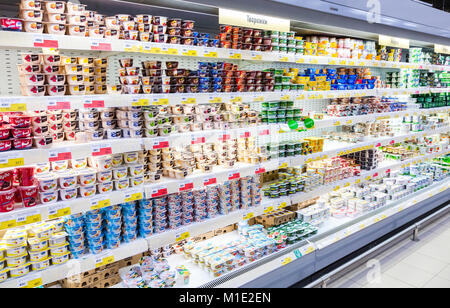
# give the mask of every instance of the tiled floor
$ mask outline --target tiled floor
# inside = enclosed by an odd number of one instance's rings
[[[328,285],[329,288],[450,288],[450,213],[423,229],[419,234],[420,241],[416,242],[406,239],[384,252],[371,259],[370,261]]]

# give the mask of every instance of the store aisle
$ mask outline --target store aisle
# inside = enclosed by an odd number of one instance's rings
[[[336,281],[329,284],[328,288],[450,288],[450,213],[421,230],[419,235],[420,241],[416,242],[406,239],[369,261],[365,264],[342,277]]]

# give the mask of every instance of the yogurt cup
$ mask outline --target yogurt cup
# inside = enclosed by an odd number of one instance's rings
[[[90,166],[97,169],[99,171],[104,171],[111,170],[112,166],[112,160],[111,156],[101,156],[99,157],[95,157],[89,158]]]
[[[44,21],[52,23],[63,24],[65,24],[67,19],[65,14],[57,13],[46,13],[44,16]]]
[[[46,85],[47,93],[49,96],[64,96],[66,92],[66,86],[64,85]]]
[[[124,160],[123,154],[121,153],[116,153],[118,154],[114,154],[110,157],[112,157],[112,165],[113,167],[117,167],[123,164]]]
[[[50,248],[57,247],[64,245],[67,243],[66,239],[67,233],[65,232],[56,232],[58,233],[54,233],[49,239],[49,244]]]
[[[25,21],[43,22],[43,11],[41,10],[21,10],[19,16],[19,17]]]
[[[128,167],[119,167],[112,170],[113,174],[113,178],[116,180],[118,180],[126,178],[128,175]]]
[[[128,153],[124,153],[124,162],[127,164],[134,164],[138,162],[139,155],[138,152],[126,152]]]
[[[48,239],[42,239],[34,237],[28,239],[29,250],[30,252],[39,251],[43,250],[48,248]]]
[[[86,158],[83,158],[79,159],[72,159],[70,160],[70,164],[71,168],[76,169],[83,169],[87,168],[87,160]]]
[[[21,254],[23,255],[12,257],[6,258],[6,262],[8,266],[8,267],[13,268],[22,266],[26,264],[27,258],[27,253]]]
[[[30,258],[31,263],[31,267],[32,271],[38,271],[43,270],[49,267],[50,266],[50,262],[51,258],[49,257],[46,258],[42,260],[36,261],[32,261]]]
[[[130,164],[128,165],[129,169],[130,176],[134,177],[143,175],[144,171],[144,165],[140,164]]]
[[[122,138],[122,130],[120,129],[109,129],[105,131],[107,132],[106,133],[107,139],[118,139]]]
[[[45,250],[39,251],[29,252],[29,256],[30,262],[36,262],[41,261],[48,258],[49,254],[49,250],[47,249]]]
[[[57,161],[51,162],[51,170],[58,172],[66,171],[67,170],[69,165],[69,161],[67,160],[63,160],[61,161]],[[58,174],[58,176],[61,176],[63,174]]]
[[[45,82],[45,75],[43,74],[26,74],[20,76],[20,84],[26,86],[43,86]]]
[[[69,257],[70,253],[66,253],[58,256],[53,256],[52,259],[52,264],[57,265],[66,263],[69,259]]]
[[[75,14],[66,14],[67,24],[74,25],[87,26],[87,17],[83,15]]]
[[[86,9],[86,5],[69,2],[67,2],[66,5],[66,9],[69,14],[75,14],[80,15],[85,13]]]
[[[96,183],[96,179],[97,171],[94,169],[86,169],[82,170],[79,170],[78,173],[79,184],[83,187],[86,186],[91,186],[95,184]],[[89,189],[86,190],[89,192]],[[82,196],[84,196],[83,193]]]
[[[37,97],[44,96],[46,92],[46,87],[44,86],[33,85],[29,86],[23,86],[23,85],[19,88],[21,88],[21,91],[24,96],[30,96]]]
[[[66,2],[62,1],[44,1],[44,7],[46,12],[49,13],[53,14],[56,13],[60,13],[60,14],[64,13],[65,9]]]
[[[59,178],[58,179],[59,187],[62,189],[72,189],[77,187],[77,173],[72,171],[66,171],[59,174],[58,173]]]
[[[25,10],[29,9],[36,10],[41,10],[42,8],[42,2],[38,0],[21,0],[20,7],[20,9],[25,9]]]
[[[6,257],[12,258],[21,256],[27,253],[27,246],[25,245],[23,246],[11,247],[7,247],[6,250]]]
[[[49,191],[53,191],[57,189],[58,185],[58,177],[53,174],[47,174],[43,175],[40,175],[35,178],[37,178],[40,191],[44,192]]]
[[[46,162],[44,163],[40,163],[36,164],[35,169],[35,173],[37,174],[41,174],[50,172],[50,162]]]
[[[23,246],[26,245],[27,236],[27,232],[22,229],[11,229],[6,231],[5,235],[3,236],[3,240],[6,244],[7,247]]]
[[[143,184],[144,182],[144,177],[142,176],[136,176],[138,177],[134,177],[130,178],[130,186],[133,187],[139,186]]]
[[[104,131],[102,130],[98,130],[96,131],[87,131],[88,139],[92,141],[96,141],[101,140],[104,138]]]
[[[42,204],[49,204],[54,203],[58,201],[58,191],[56,190],[52,191],[43,191],[39,192],[39,197]]]
[[[77,96],[85,95],[86,91],[86,87],[83,85],[69,85],[68,87],[70,95],[79,95]]]
[[[67,27],[67,33],[70,35],[74,36],[78,36],[85,37],[86,35],[87,27],[84,25],[79,25],[69,24]]]
[[[101,171],[97,173],[97,180],[99,183],[103,183],[112,181],[113,177],[113,173],[112,170],[108,170],[110,171]]]
[[[61,23],[44,23],[44,25],[45,33],[57,35],[65,35],[66,31],[66,25]]]
[[[73,200],[77,198],[78,196],[78,189],[76,186],[74,187],[63,189],[62,187],[59,191],[59,195],[61,199],[61,200],[66,201]]]
[[[46,74],[45,77],[46,81],[48,85],[65,85],[66,79],[66,75],[58,74]]]
[[[25,275],[29,273],[30,269],[30,263],[26,263],[22,265],[17,267],[12,267],[9,269],[10,275],[13,278],[20,277]]]
[[[50,255],[53,256],[59,256],[67,253],[68,251],[67,244],[63,244],[62,246],[56,247],[51,247],[50,250]]]
[[[130,180],[128,178],[124,178],[126,179],[118,180],[114,181],[114,186],[115,190],[120,191],[128,189],[130,186]]]
[[[82,197],[91,197],[95,195],[97,191],[97,188],[95,184],[92,185],[80,186],[79,190],[81,198]]]
[[[111,192],[113,189],[113,183],[112,181],[110,182],[106,182],[97,184],[97,188],[99,193],[102,194]]]

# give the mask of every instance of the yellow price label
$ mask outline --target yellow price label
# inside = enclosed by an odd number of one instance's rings
[[[182,101],[182,104],[195,104],[197,103],[196,98],[187,98],[187,99]]]
[[[135,101],[130,105],[135,106],[149,106],[150,104],[149,99],[140,99],[137,101]]]
[[[341,122],[339,121],[337,121],[332,125],[336,126],[340,126],[341,124]]]
[[[187,231],[185,232],[184,232],[176,236],[176,242],[178,242],[186,239],[190,237],[190,233]]]
[[[252,212],[248,213],[247,214],[243,216],[243,220],[248,220],[254,217],[254,213]]]
[[[286,202],[282,202],[278,207],[278,209],[282,209],[286,207],[287,207],[287,203]]]
[[[318,60],[317,59],[313,59],[309,62],[312,64],[318,64]]]
[[[169,99],[167,98],[164,98],[160,99],[157,101],[152,104],[154,105],[169,105]]]
[[[8,159],[6,163],[0,163],[0,168],[6,168],[13,167],[24,166],[24,158],[15,158],[13,159]]]
[[[265,214],[269,213],[273,211],[274,211],[274,210],[273,206],[270,206],[266,208],[265,207],[264,212]]]
[[[348,125],[352,124],[352,120],[347,120],[349,121],[346,121],[347,126]]]
[[[350,61],[349,64],[351,66],[355,66],[355,61]]]
[[[282,265],[286,265],[292,262],[294,260],[290,257],[285,257],[287,258],[282,259],[281,263]]]
[[[68,208],[58,209],[55,214],[52,214],[48,216],[48,220],[49,218],[50,220],[66,216],[71,215],[71,209],[70,207],[66,207]]]
[[[346,183],[345,182],[344,187],[349,187],[350,185],[350,183]]]
[[[166,50],[162,50],[162,54],[169,55],[178,55],[178,50],[174,48],[169,48]]]
[[[258,96],[260,97],[256,97],[252,100],[255,102],[264,102],[264,96]]]
[[[303,255],[306,255],[315,251],[315,248],[312,246],[310,246],[304,251]]]
[[[18,286],[21,288],[37,288],[42,286],[43,284],[43,282],[42,277],[38,277],[40,278],[36,278],[23,283],[20,285]]]
[[[366,64],[366,63],[362,61],[360,62],[359,63],[360,66],[365,66]]]
[[[144,51],[142,52],[146,53],[157,54],[161,54],[162,52],[161,48],[157,47],[152,47],[149,49],[144,49]]]
[[[279,58],[279,61],[282,62],[288,62],[289,58],[288,60],[288,57],[283,57]]]
[[[208,52],[204,54],[204,57],[217,58],[218,56],[217,52]]]
[[[143,199],[143,195],[140,191],[139,193],[134,193],[129,196],[130,197],[126,196],[127,197],[123,200],[126,202],[130,202],[139,200]]]
[[[0,107],[0,112],[23,112],[27,110],[27,105],[23,103],[15,103],[17,104],[12,104],[6,107]]]
[[[208,101],[211,103],[220,103],[222,102],[222,98],[220,97],[215,97],[211,99]]]
[[[302,64],[305,63],[305,59],[301,58],[299,59],[298,60],[297,58],[296,63]]]
[[[342,65],[346,65],[348,63],[344,60],[342,60],[338,62],[340,63],[338,64]]]
[[[242,97],[238,96],[233,98],[229,101],[234,103],[238,102],[242,102]]]
[[[285,95],[281,97],[281,100],[290,100],[290,95]]]
[[[365,227],[364,223],[363,225],[362,223],[359,227],[360,230],[364,229]]]
[[[228,57],[231,59],[242,59],[242,54],[238,53],[233,53],[235,54],[232,54]]]
[[[330,65],[336,65],[336,61],[334,60],[329,60],[328,63]]]
[[[258,61],[262,60],[262,55],[256,55],[251,58],[253,60],[258,60]]]
[[[183,52],[184,57],[185,56],[189,56],[196,57],[198,56],[197,51],[198,50],[188,50],[187,52]]]
[[[305,95],[302,94],[302,95],[297,96],[296,99],[297,100],[305,100],[306,99]]]
[[[289,163],[285,162],[281,164],[280,164],[278,168],[280,169],[287,168],[288,168],[288,164]]]
[[[96,202],[96,204],[91,206],[91,210],[95,210],[103,208],[108,207],[112,204],[111,203],[110,199],[106,199],[104,200],[98,200],[100,201]]]
[[[368,176],[364,179],[367,181],[369,181],[371,178],[371,176]]]
[[[384,213],[381,217],[381,220],[383,220],[387,218],[387,217]]]
[[[16,219],[9,219],[11,220],[6,220],[1,222],[0,225],[0,230],[5,230],[10,228],[14,228],[16,225]]]
[[[34,215],[30,215],[26,217],[26,218],[22,220],[23,219],[16,219],[16,225],[17,227],[24,226],[30,224],[39,222],[43,219],[41,219],[41,214],[36,214]]]
[[[115,262],[115,260],[114,256],[109,256],[105,257],[96,261],[96,268],[110,264]]]
[[[340,189],[340,186],[335,186],[337,187],[333,187],[335,188],[332,190],[337,191]]]
[[[355,184],[360,184],[361,182],[360,178],[359,180],[358,178],[355,182]]]

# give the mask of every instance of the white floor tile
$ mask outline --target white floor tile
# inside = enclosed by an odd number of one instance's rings
[[[433,278],[428,282],[424,285],[424,288],[450,288],[450,281],[442,278],[438,276],[437,276]]]
[[[445,279],[450,280],[450,265],[447,265],[439,274],[438,272],[438,276]]]
[[[363,288],[413,288],[413,286],[406,283],[402,281],[387,275],[383,274],[380,278],[380,282],[375,282],[369,283],[363,286]]]
[[[450,262],[450,247],[449,242],[434,242],[434,241],[426,244],[416,251],[416,252],[427,255],[444,262]]]
[[[415,252],[405,258],[400,262],[408,264],[425,271],[431,274],[436,275],[444,269],[447,265],[447,263],[441,261],[429,256],[421,254],[422,253]]]
[[[343,277],[331,283],[326,287],[329,288],[362,288],[362,285],[352,280],[347,277]]]
[[[385,274],[392,277],[402,281],[415,287],[423,287],[430,279],[434,277],[434,275],[406,263],[401,262],[394,266],[384,273]]]

